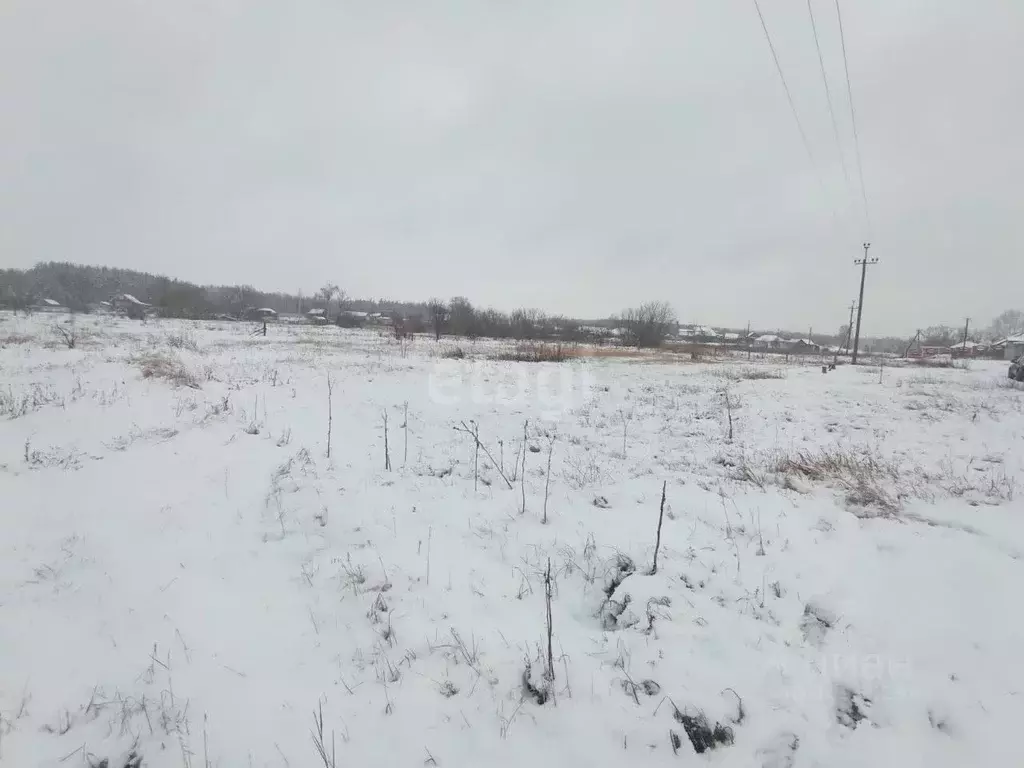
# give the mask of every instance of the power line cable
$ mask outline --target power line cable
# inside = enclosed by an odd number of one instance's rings
[[[769,47],[774,63],[802,141],[804,148],[814,170],[823,199],[828,197],[821,172],[813,153],[808,138],[798,114],[792,94],[786,79],[775,47],[773,43],[760,7],[758,0],[753,0],[765,38]],[[833,221],[836,227],[840,230],[838,216],[834,205],[831,205]]]
[[[849,191],[852,187],[851,181],[846,163],[831,96],[831,92],[824,62],[811,0],[807,0],[807,7],[811,25],[828,107],[829,114],[846,185]]]
[[[844,30],[841,13],[840,0],[835,0],[835,4],[840,34],[849,103],[855,148],[855,155],[862,196],[866,226],[869,234],[871,230],[871,223],[864,179],[854,103],[848,61]]]
[[[817,173],[818,168],[805,131],[799,117],[790,89],[786,80],[775,48],[766,25],[758,0],[753,0],[767,43],[769,47],[788,102],[807,154]]]

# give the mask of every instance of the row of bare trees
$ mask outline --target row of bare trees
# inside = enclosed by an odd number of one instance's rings
[[[625,309],[618,320],[623,333],[623,341],[630,346],[653,348],[659,346],[669,332],[675,329],[677,322],[676,315],[670,304],[664,301],[651,301],[634,308]]]
[[[504,338],[513,338],[521,340],[547,340],[580,341],[586,337],[580,322],[563,316],[546,314],[536,309],[518,309],[510,313],[504,313],[491,308],[483,309],[475,307],[466,297],[454,297],[448,302],[435,298],[428,301],[426,322],[437,340],[443,334],[471,338],[481,337]]]
[[[1003,312],[995,318],[987,328],[969,329],[967,339],[964,335],[965,328],[942,325],[932,326],[921,330],[920,342],[924,345],[929,346],[952,347],[966,340],[980,340],[997,341],[1009,337],[1024,335],[1024,311],[1011,309]]]

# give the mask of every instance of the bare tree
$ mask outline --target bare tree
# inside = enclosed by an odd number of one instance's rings
[[[999,340],[1007,337],[1016,335],[1024,332],[1024,311],[1011,309],[1005,311],[993,320],[989,330],[990,334],[994,340]]]
[[[624,310],[620,319],[625,332],[625,340],[631,345],[638,347],[658,347],[672,327],[676,324],[676,316],[674,310],[668,302],[660,301],[651,301],[643,304],[638,307]]]
[[[448,322],[451,333],[457,336],[476,337],[477,333],[477,312],[469,300],[463,297],[454,297],[451,301],[448,308]]]
[[[957,330],[943,324],[926,328],[921,333],[921,343],[926,346],[950,347],[954,345],[957,339]]]
[[[325,304],[327,319],[330,320],[332,299],[336,301],[339,313],[348,297],[345,293],[337,284],[327,283],[316,293],[316,298]]]
[[[448,309],[445,303],[441,300],[433,297],[428,303],[428,309],[430,322],[433,329],[436,341],[439,341],[445,323],[448,317]]]

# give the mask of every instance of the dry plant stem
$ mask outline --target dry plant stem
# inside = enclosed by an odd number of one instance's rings
[[[331,749],[329,754],[324,741],[324,722],[322,708],[322,702],[319,702],[318,711],[313,712],[314,727],[311,731],[311,737],[318,756],[323,764],[324,768],[336,768],[335,740],[333,730],[332,732]]]
[[[463,421],[459,425],[453,428],[457,431],[464,432],[474,439],[475,445],[475,449],[482,450],[487,458],[511,491],[515,488],[512,483],[502,470],[498,462],[494,460],[492,455],[484,444],[479,439],[479,432],[478,427],[475,422],[471,421],[472,428]]]
[[[545,672],[545,677],[549,682],[553,682],[555,677],[554,671],[553,660],[552,640],[553,632],[552,607],[552,589],[551,566],[550,558],[548,558],[545,576],[546,624],[547,622],[547,668]]]
[[[733,534],[725,501],[725,495],[723,490],[719,489],[719,494],[726,523],[726,538],[731,540],[733,538]]]
[[[383,416],[384,436],[385,467],[386,472],[391,470],[391,465],[389,453],[388,432],[388,419],[387,410],[383,408],[382,412]]]
[[[658,566],[658,557],[660,546],[661,534],[663,521],[666,496],[667,481],[663,481],[663,487],[662,491],[659,515],[656,538],[656,544],[654,552],[652,568],[649,574],[656,575]]]
[[[328,415],[327,438],[327,445],[326,458],[330,459],[331,455],[332,426],[333,422],[333,408],[332,404],[333,386],[333,378],[329,372],[327,378],[328,402]]]
[[[522,469],[520,478],[522,503],[521,510],[521,515],[525,515],[526,508],[525,499],[525,476],[526,472],[527,440],[528,419],[524,421],[524,426],[522,450]]]
[[[551,465],[555,437],[553,433],[549,440],[549,450],[545,486],[545,491],[542,522],[543,524],[547,524],[548,520],[547,515],[547,509],[550,483]]]

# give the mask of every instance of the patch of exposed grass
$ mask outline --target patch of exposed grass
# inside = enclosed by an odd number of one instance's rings
[[[6,390],[0,389],[0,416],[6,416],[12,419],[22,417],[48,404],[55,403],[64,404],[64,398],[58,394],[52,386],[39,384],[34,384],[23,390],[15,390],[10,385]]]
[[[27,334],[13,333],[0,336],[0,347],[4,347],[9,346],[25,344],[35,341],[35,337]]]
[[[876,508],[886,513],[894,513],[900,509],[900,496],[895,490],[895,484],[900,478],[899,466],[895,461],[887,461],[870,452],[859,452],[838,446],[833,448],[816,451],[805,451],[779,457],[774,467],[776,472],[784,476],[798,476],[811,481],[836,485],[846,490],[848,504],[862,508]]]
[[[174,349],[185,349],[193,352],[197,352],[199,348],[195,335],[190,329],[182,329],[177,332],[170,333],[167,338],[167,345]]]
[[[199,389],[201,385],[198,376],[182,361],[176,356],[159,353],[149,353],[138,357],[135,361],[139,366],[144,378],[162,378],[177,386],[183,386],[195,389]]]
[[[502,350],[491,356],[491,360],[522,362],[565,362],[570,356],[561,343],[550,344],[546,343],[523,342],[518,344],[511,350]]]
[[[956,360],[946,357],[938,358],[907,358],[897,361],[891,361],[886,364],[892,366],[909,366],[925,368],[957,369],[961,369],[965,370],[969,368],[969,361],[963,360]]]
[[[785,373],[782,369],[754,366],[746,366],[738,368],[726,368],[723,372],[723,376],[732,380],[779,380],[785,378]]]

